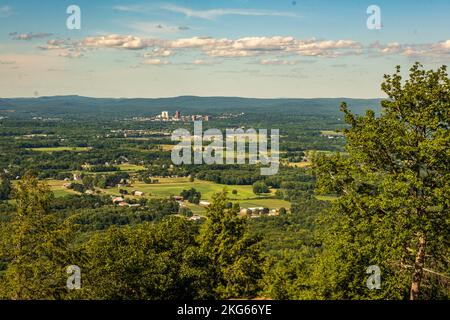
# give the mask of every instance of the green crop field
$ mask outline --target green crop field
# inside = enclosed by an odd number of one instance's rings
[[[184,189],[194,188],[202,194],[201,200],[210,201],[214,193],[220,192],[225,188],[231,201],[240,203],[241,207],[267,207],[271,209],[283,207],[290,208],[290,202],[268,197],[274,196],[274,190],[269,194],[259,196],[253,193],[252,186],[248,185],[230,186],[202,180],[196,180],[190,183],[188,178],[160,178],[159,183],[153,184],[146,184],[142,182],[133,183],[131,187],[122,187],[130,193],[134,190],[145,192],[144,197],[151,198],[165,198],[170,196],[179,195]],[[54,180],[45,180],[50,186],[56,197],[60,197],[76,193],[64,187],[63,188],[64,181]],[[108,189],[99,189],[102,193],[116,196],[119,195],[119,188],[110,188]],[[197,205],[187,204],[194,213],[204,213],[205,209]],[[237,194],[232,194],[232,190],[237,190]]]
[[[244,185],[246,186],[229,186],[207,181],[197,180],[190,182],[188,178],[160,178],[158,183],[152,184],[148,184],[141,182],[134,182],[131,187],[127,187],[121,188],[130,192],[136,190],[144,192],[146,197],[168,197],[174,195],[179,195],[184,190],[194,188],[202,194],[202,200],[211,200],[213,194],[222,191],[225,187],[229,192],[229,197],[233,200],[239,200],[257,198],[259,197],[253,193],[252,186]],[[102,192],[109,194],[116,195],[118,194],[118,188],[112,188],[110,189],[102,189]],[[239,192],[235,195],[230,192],[234,189]]]
[[[139,165],[137,165],[125,163],[126,164],[121,164],[116,167],[119,167],[121,171],[132,172],[134,172],[142,170],[146,170],[146,167]]]
[[[45,180],[45,184],[46,182],[50,187],[55,197],[63,197],[72,194],[76,194],[78,193],[74,191],[66,188],[63,185],[68,182],[64,181],[58,180]]]
[[[232,202],[240,204],[241,208],[260,207],[266,207],[270,209],[274,209],[283,207],[289,210],[291,206],[290,202],[280,199],[272,198],[276,190],[271,190],[271,194],[258,195],[254,194],[251,185],[236,185],[230,186],[202,180],[197,180],[190,182],[188,178],[183,177],[179,178],[159,178],[159,182],[154,184],[148,184],[141,182],[135,182],[129,187],[122,187],[130,193],[134,190],[145,192],[144,197],[149,198],[166,198],[171,196],[178,195],[185,189],[194,188],[202,194],[201,200],[207,201],[211,201],[214,193],[220,192],[225,188],[228,192],[228,196]],[[77,193],[64,187],[65,181],[57,180],[45,180],[52,190],[56,197],[62,197],[72,194]],[[184,202],[190,208],[194,214],[200,215],[204,215],[206,212],[205,208],[201,206]],[[119,188],[109,188],[107,189],[98,189],[101,193],[113,196],[119,196]],[[141,170],[143,167],[128,164],[120,165],[121,169],[125,171],[134,171]],[[232,194],[232,190],[237,190],[237,194]],[[127,195],[126,198],[134,196]]]
[[[185,203],[185,204],[193,213],[194,214],[198,215],[203,216],[206,214],[206,208],[199,205],[193,204],[186,202]]]
[[[337,136],[342,136],[344,135],[343,132],[339,132],[331,130],[322,130],[321,133],[322,135]]]

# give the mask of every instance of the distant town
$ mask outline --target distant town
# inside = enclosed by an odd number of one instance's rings
[[[130,120],[141,121],[153,121],[176,122],[188,122],[200,120],[203,121],[208,121],[212,118],[211,117],[210,115],[203,115],[199,114],[193,115],[184,115],[179,111],[175,111],[175,113],[171,115],[168,111],[162,111],[161,113],[154,116],[144,117],[134,117]]]
[[[167,111],[162,111],[161,113],[154,116],[146,117],[134,117],[130,120],[139,121],[152,121],[175,122],[182,122],[203,121],[210,121],[213,117],[210,115],[201,114],[183,115],[180,111],[176,111],[172,115]],[[245,112],[235,114],[233,113],[226,113],[214,116],[215,119],[230,119],[240,117],[245,115]]]

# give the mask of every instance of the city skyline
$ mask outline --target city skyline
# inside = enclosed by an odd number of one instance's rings
[[[332,97],[375,98],[383,97],[380,86],[384,74],[393,72],[396,65],[401,65],[405,73],[415,60],[422,62],[426,67],[435,68],[450,61],[450,34],[449,3],[445,1],[419,1],[412,5],[406,1],[325,1],[234,0],[230,1],[97,1],[45,1],[37,3],[0,0],[0,97],[25,97],[75,94],[94,97],[154,98],[186,95],[207,96],[234,96],[264,98],[299,98]],[[70,15],[66,11],[70,5],[77,5],[81,11],[80,30],[67,29],[66,21]],[[381,29],[369,29],[367,8],[375,4],[381,9]]]

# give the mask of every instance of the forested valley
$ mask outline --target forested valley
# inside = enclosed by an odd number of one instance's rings
[[[146,109],[144,100],[123,114],[107,111],[109,102],[118,106],[118,101],[98,100],[99,116],[93,119],[94,107],[78,114],[71,109],[78,99],[82,105],[90,102],[82,98],[66,97],[72,107],[64,114],[64,97],[47,100],[51,107],[41,106],[46,101],[0,99],[0,299],[147,299],[151,300],[256,299],[449,299],[450,293],[450,81],[445,67],[430,71],[415,63],[406,78],[402,78],[400,68],[386,76],[381,86],[388,98],[381,101],[342,101],[249,100],[213,101],[206,99],[196,107],[197,99],[190,97],[169,100],[169,111],[209,113],[211,120],[203,123],[205,128],[280,128],[280,170],[275,176],[262,176],[259,165],[172,165],[170,133],[180,126],[192,131],[192,124],[143,120],[139,117],[161,112],[165,106],[153,105]],[[80,269],[81,287],[74,289],[67,288],[68,266]],[[376,266],[381,272],[381,287],[370,289],[371,267]],[[209,102],[221,107],[207,109]]]

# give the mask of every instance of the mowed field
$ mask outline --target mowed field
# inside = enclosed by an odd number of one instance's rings
[[[45,181],[50,187],[55,197],[63,197],[67,195],[73,194],[77,194],[78,193],[74,191],[66,188],[62,185],[68,182],[64,181],[56,180],[45,180]]]
[[[288,166],[293,167],[297,167],[304,168],[312,166],[312,162],[308,161],[303,161],[305,162],[288,162]]]
[[[324,150],[308,150],[305,152],[307,161],[297,162],[287,162],[287,165],[293,167],[297,167],[302,168],[311,167],[312,163],[311,159],[312,159],[314,154],[320,154],[324,155],[329,156],[336,154],[336,152]],[[339,153],[342,155],[348,155],[348,153],[344,152]],[[331,131],[322,131],[325,132],[333,132]]]
[[[127,163],[118,165],[116,166],[119,167],[121,171],[130,172],[134,172],[142,170],[146,170],[146,167],[144,166],[132,164]]]
[[[335,136],[344,136],[344,133],[340,131],[338,132],[339,131],[329,130],[322,130],[321,133],[322,135]]]
[[[127,187],[121,188],[130,192],[134,190],[144,192],[147,197],[154,197],[161,198],[178,195],[184,190],[194,188],[202,194],[202,200],[211,200],[214,193],[221,192],[225,187],[229,192],[229,197],[234,200],[254,198],[255,197],[259,197],[253,193],[252,186],[229,186],[208,181],[198,180],[197,179],[193,182],[189,182],[189,178],[159,178],[159,182],[154,184],[148,184],[141,182],[134,182],[131,187]],[[115,195],[118,194],[118,188],[111,188],[109,189],[101,189],[103,193]],[[237,195],[230,194],[233,189],[238,191]]]
[[[55,197],[62,197],[73,194],[78,194],[78,193],[63,186],[63,184],[67,183],[66,181],[49,179],[44,180],[44,182],[49,186]],[[19,180],[16,180],[12,182],[13,186],[17,185],[18,181]]]
[[[233,202],[238,202],[243,208],[254,207],[266,207],[270,209],[274,209],[282,207],[290,208],[290,202],[274,198],[274,192],[260,196],[253,193],[252,186],[246,185],[232,186],[214,183],[209,181],[197,180],[190,182],[188,178],[160,178],[159,183],[153,184],[148,184],[141,182],[134,182],[131,187],[122,187],[130,193],[134,190],[140,191],[145,193],[144,197],[149,198],[166,198],[172,196],[179,195],[182,191],[190,188],[194,188],[202,194],[201,200],[207,201],[211,201],[214,193],[220,192],[225,188],[228,192],[228,197]],[[50,186],[56,197],[63,197],[63,196],[77,193],[64,187],[63,184],[68,182],[57,180],[45,180]],[[107,189],[98,189],[103,194],[107,194],[113,196],[119,196],[119,188],[109,188]],[[192,204],[187,204],[190,209],[195,213],[201,214],[205,211],[203,207]],[[232,194],[232,190],[237,190],[237,194]]]

